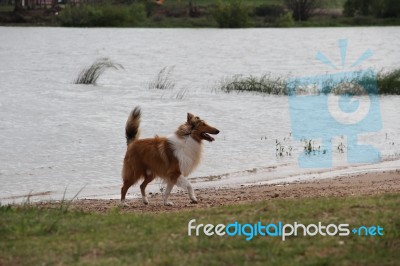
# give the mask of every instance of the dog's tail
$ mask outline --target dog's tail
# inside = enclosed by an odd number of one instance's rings
[[[139,138],[140,130],[139,128],[141,115],[141,111],[139,107],[135,107],[131,112],[126,123],[125,132],[127,142],[127,146],[128,145],[133,141],[137,140]]]

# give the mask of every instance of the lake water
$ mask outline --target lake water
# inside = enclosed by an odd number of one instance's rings
[[[225,94],[214,90],[219,81],[234,74],[257,75],[268,73],[285,76],[310,76],[335,73],[343,69],[333,70],[314,58],[319,50],[341,67],[341,60],[338,39],[348,39],[348,45],[345,70],[368,48],[374,55],[363,63],[360,68],[389,69],[400,68],[400,27],[320,28],[292,29],[243,29],[233,30],[211,29],[90,29],[11,27],[0,27],[0,202],[21,201],[26,194],[38,194],[37,199],[61,199],[64,191],[69,198],[85,186],[79,197],[118,198],[121,182],[120,173],[125,150],[124,126],[128,114],[134,106],[140,105],[143,113],[141,136],[169,135],[185,120],[187,111],[202,117],[221,131],[214,143],[205,143],[203,162],[190,177],[196,188],[299,180],[307,178],[322,178],[355,172],[387,170],[399,168],[400,140],[400,96],[383,96],[379,97],[383,128],[378,132],[362,134],[359,140],[376,146],[382,152],[382,162],[370,165],[349,165],[345,159],[345,154],[334,152],[334,167],[330,169],[303,169],[298,166],[297,157],[302,152],[304,143],[292,140],[288,100],[287,96],[264,96],[249,94]],[[97,85],[74,85],[73,81],[82,69],[101,57],[107,57],[124,66],[124,70],[107,70],[100,78]],[[174,66],[170,77],[176,84],[173,90],[149,90],[148,85],[162,68]],[[276,156],[276,140],[294,148],[291,156]],[[334,146],[347,141],[338,137],[333,139]],[[154,182],[149,191],[159,189],[159,182]],[[129,191],[133,196],[139,192],[136,187]]]

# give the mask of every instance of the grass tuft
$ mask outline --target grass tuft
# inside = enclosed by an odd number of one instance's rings
[[[182,100],[186,97],[188,90],[185,88],[181,88],[177,93],[172,96],[172,98],[174,98],[178,100]]]
[[[174,65],[170,67],[165,67],[160,70],[157,75],[155,79],[149,83],[148,88],[151,89],[158,89],[163,90],[168,89],[172,89],[175,87],[175,83],[172,79],[172,73],[174,69]]]
[[[381,94],[389,94],[400,95],[400,69],[397,69],[389,71],[384,72],[384,71],[379,72],[377,76],[377,81],[380,95]]]
[[[107,69],[110,68],[118,70],[120,69],[124,69],[122,65],[117,63],[112,62],[112,61],[107,58],[100,58],[95,61],[91,66],[82,70],[77,78],[74,83],[77,84],[95,84],[98,79],[103,72]]]
[[[86,186],[88,184],[86,184],[74,195],[72,199],[68,200],[66,200],[66,198],[67,186],[65,189],[63,195],[63,197],[60,203],[60,210],[63,211],[67,211],[72,203],[78,196],[83,190]]]
[[[229,93],[234,91],[239,92],[254,92],[267,94],[284,95],[286,94],[286,86],[285,79],[281,77],[274,77],[270,74],[265,74],[260,77],[252,76],[245,77],[242,75],[235,75],[231,77],[221,80],[218,86],[218,89],[224,92]]]

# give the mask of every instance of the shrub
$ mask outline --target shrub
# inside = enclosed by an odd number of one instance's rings
[[[383,17],[400,17],[400,1],[398,0],[385,0],[385,7],[383,11]]]
[[[287,12],[286,14],[280,15],[278,19],[275,20],[274,26],[279,27],[292,27],[294,24],[293,16],[291,12]]]
[[[309,19],[314,13],[316,9],[321,7],[321,0],[285,0],[285,3],[287,7],[291,12],[292,10],[293,18],[297,21],[305,21]]]
[[[58,18],[62,26],[76,27],[77,26],[84,26],[88,25],[89,21],[89,13],[90,8],[87,6],[74,7],[74,6],[67,5],[64,10],[63,9]]]
[[[89,25],[87,26],[105,27],[109,26],[113,27],[118,26],[125,25],[128,18],[128,12],[126,8],[122,8],[117,6],[109,5],[104,5],[97,7],[90,7]]]
[[[146,12],[147,12],[146,9],[145,5],[139,3],[134,3],[130,5],[128,9],[128,21],[129,25],[134,26],[138,25],[139,24],[145,20],[147,15]]]
[[[352,17],[356,15],[363,15],[365,16],[372,15],[372,1],[370,0],[347,0],[344,5],[343,14],[346,16]]]
[[[344,5],[343,13],[345,16],[352,17],[356,15],[360,15],[367,16],[373,15],[377,17],[400,17],[400,1],[396,0],[347,0]]]
[[[276,18],[284,14],[285,14],[285,8],[279,5],[273,5],[263,4],[265,5],[261,5],[254,8],[254,14],[255,16],[266,17],[272,17]]]
[[[163,6],[163,12],[165,12],[165,16],[168,17],[172,17],[177,18],[186,16],[188,11],[185,6],[183,6],[179,3],[170,3],[169,5]]]
[[[233,0],[228,3],[224,2],[219,2],[213,13],[213,17],[221,28],[239,28],[247,26],[249,17],[248,13],[249,11],[247,6],[240,0]]]
[[[73,6],[67,5],[65,9],[60,12],[59,19],[62,26],[83,27],[98,27],[133,26],[137,25],[145,19],[146,13],[144,5],[142,4],[133,3],[129,7],[110,5],[111,4],[93,6],[87,5]]]

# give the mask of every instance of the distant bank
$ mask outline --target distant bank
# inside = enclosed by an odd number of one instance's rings
[[[138,27],[161,28],[235,28],[258,27],[330,27],[353,26],[391,26],[400,25],[400,1],[386,0],[337,0],[333,1],[315,0],[304,1],[298,0],[250,0],[246,1],[236,0],[228,1],[200,0],[167,0],[163,1],[147,0],[130,0],[108,1],[70,0],[55,1],[49,0],[18,0],[4,1],[0,0],[0,25],[27,26],[55,26],[78,27]]]

